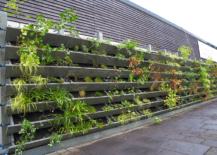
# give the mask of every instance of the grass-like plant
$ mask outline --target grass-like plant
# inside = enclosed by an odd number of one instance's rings
[[[25,78],[17,78],[13,80],[12,83],[13,83],[15,88],[17,92],[19,92],[23,91],[24,86],[22,86],[26,84],[26,82]]]

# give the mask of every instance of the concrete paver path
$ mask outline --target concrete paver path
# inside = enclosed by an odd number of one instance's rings
[[[163,120],[163,122],[157,125],[152,124],[148,124],[141,127],[105,138],[87,143],[78,146],[72,147],[55,152],[48,155],[217,155],[217,102],[213,102],[211,103],[191,110],[168,118]]]

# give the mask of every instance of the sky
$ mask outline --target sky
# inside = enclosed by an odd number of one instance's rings
[[[135,3],[152,12],[160,16],[181,27],[197,36],[206,41],[216,46],[217,46],[217,20],[215,16],[217,15],[217,10],[216,8],[217,0],[130,0],[131,2]]]

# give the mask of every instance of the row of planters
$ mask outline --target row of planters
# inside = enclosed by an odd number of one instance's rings
[[[16,28],[8,27],[6,33],[6,41],[11,43],[5,47],[5,60],[7,60],[5,67],[5,77],[7,80],[5,87],[5,95],[9,99],[6,108],[6,114],[10,116],[10,120],[11,124],[7,126],[6,132],[7,136],[11,135],[11,146],[9,146],[9,153],[22,154],[24,150],[30,149],[45,145],[52,147],[55,143],[59,143],[63,140],[127,124],[133,122],[154,117],[154,123],[157,124],[161,121],[156,115],[157,115],[214,98],[217,95],[216,84],[217,65],[210,60],[203,62],[192,61],[187,59],[191,51],[189,47],[182,46],[178,49],[183,57],[179,57],[175,54],[150,51],[137,48],[138,43],[136,41],[128,40],[123,44],[119,44],[115,46],[111,44],[111,40],[104,40],[100,41],[93,38],[81,39],[73,29],[72,22],[78,18],[73,13],[73,9],[70,10],[66,9],[60,16],[60,23],[55,23],[42,17],[44,15],[36,15],[36,23],[27,25],[23,28]],[[58,31],[62,31],[66,28],[70,35],[64,35],[48,33],[53,27]],[[16,5],[17,1],[8,1],[7,8],[13,10],[14,8],[9,3]],[[19,8],[16,8],[14,14],[19,14]]]

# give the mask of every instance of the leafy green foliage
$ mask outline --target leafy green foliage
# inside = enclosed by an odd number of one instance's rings
[[[96,77],[98,78],[95,78],[95,82],[103,82],[103,81],[100,77]]]
[[[114,56],[119,60],[125,60],[127,58],[122,54],[118,53]]]
[[[89,76],[87,76],[84,78],[85,82],[90,82],[91,84],[92,80]]]
[[[172,91],[171,89],[168,94],[169,95],[165,97],[167,98],[164,100],[165,105],[167,105],[170,109],[174,109],[173,108],[176,104],[178,96],[176,94],[177,90]]]
[[[140,116],[135,112],[127,112],[129,113],[124,113],[120,115],[116,118],[118,122],[119,122],[124,125],[125,124],[129,123],[130,120],[139,120],[138,116]]]
[[[102,95],[102,93],[98,92],[97,93],[96,91],[95,96],[101,97]]]
[[[184,60],[185,61],[186,61],[191,52],[192,49],[189,47],[184,45],[178,48],[178,51],[180,51],[182,56],[182,57]]]
[[[149,109],[144,110],[142,112],[143,114],[148,116],[148,118],[151,118],[153,115],[152,111]]]
[[[157,117],[156,116],[153,120],[154,124],[158,124],[163,121],[159,118]]]
[[[34,139],[35,135],[34,137],[36,130],[36,128],[34,124],[31,124],[31,122],[25,119],[24,119],[21,125],[21,131],[20,129],[19,134],[20,136],[18,142],[17,140],[17,145],[18,145],[16,149],[15,150],[15,154],[20,154],[22,155],[22,151],[24,151],[25,145],[25,143],[30,141]]]
[[[113,110],[113,107],[109,106],[106,106],[106,105],[101,108],[105,111],[109,111]]]

